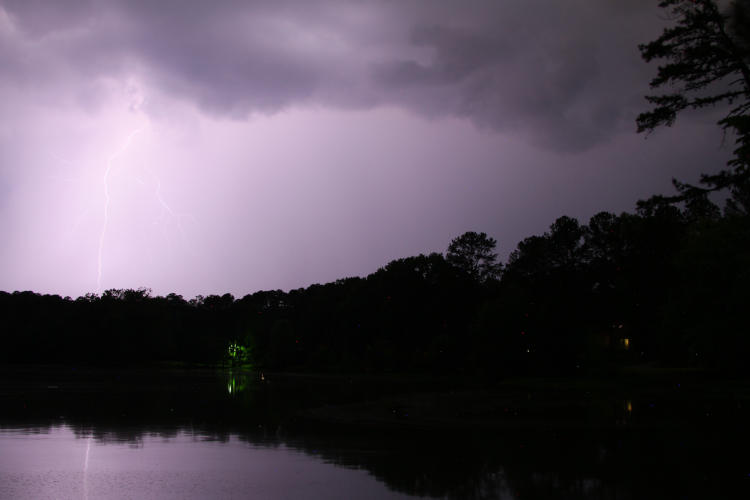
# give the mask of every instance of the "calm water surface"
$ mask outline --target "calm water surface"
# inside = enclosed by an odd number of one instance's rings
[[[340,498],[637,499],[750,498],[750,402],[744,384],[707,384],[694,381],[642,387],[612,382],[603,384],[530,382],[483,393],[444,385],[437,391],[434,381],[277,376],[223,371],[176,371],[1,368],[0,376],[0,499],[82,498],[86,499],[213,498]],[[309,420],[310,411],[322,407],[332,419],[322,423]]]
[[[325,460],[282,444],[268,445],[249,443],[233,436],[221,441],[182,430],[172,437],[149,433],[132,442],[77,432],[65,424],[41,430],[25,428],[0,431],[0,447],[3,452],[0,474],[0,498],[33,500],[53,498],[116,499],[305,498],[357,498],[372,499],[409,497],[392,491],[365,471],[338,467]]]

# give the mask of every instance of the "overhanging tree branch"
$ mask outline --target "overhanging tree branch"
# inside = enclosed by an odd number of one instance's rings
[[[667,199],[681,201],[692,195],[704,196],[706,192],[747,184],[750,147],[750,35],[750,0],[735,0],[724,13],[713,0],[662,0],[658,6],[668,10],[677,25],[664,30],[660,37],[650,43],[638,45],[642,58],[648,62],[661,58],[667,62],[658,67],[657,75],[650,83],[651,88],[672,87],[673,91],[663,94],[646,96],[646,100],[655,107],[637,116],[637,132],[651,133],[656,127],[673,125],[679,113],[686,109],[695,109],[725,104],[732,107],[718,123],[724,130],[735,134],[736,147],[733,158],[727,163],[731,170],[723,170],[714,175],[703,175],[700,182],[708,187],[700,188],[676,181],[675,186],[681,194]]]

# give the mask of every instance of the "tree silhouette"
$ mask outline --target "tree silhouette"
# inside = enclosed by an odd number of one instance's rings
[[[667,60],[666,64],[659,66],[657,76],[650,82],[651,88],[670,87],[672,91],[664,94],[645,96],[654,108],[637,116],[637,132],[649,132],[662,125],[671,126],[679,113],[686,109],[694,109],[723,104],[730,106],[729,112],[718,122],[725,131],[735,132],[737,147],[729,164],[733,170],[724,170],[714,175],[703,175],[700,182],[709,187],[705,189],[681,183],[674,183],[682,195],[672,200],[685,199],[703,193],[741,184],[748,176],[750,145],[750,39],[750,2],[746,0],[733,1],[726,13],[712,0],[663,0],[659,6],[670,11],[678,25],[665,29],[658,39],[639,46],[643,59],[648,62],[657,59]]]
[[[499,278],[501,270],[501,264],[496,262],[497,256],[494,252],[496,240],[487,236],[486,233],[467,232],[452,240],[446,254],[446,260],[455,267],[465,273],[473,280],[479,283],[485,283]]]

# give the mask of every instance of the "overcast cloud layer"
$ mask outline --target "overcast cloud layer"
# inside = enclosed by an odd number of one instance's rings
[[[414,1],[226,1],[0,0],[0,226],[5,237],[0,245],[0,290],[25,289],[75,295],[112,287],[152,287],[156,293],[245,293],[264,288],[291,288],[371,272],[391,258],[444,249],[452,238],[467,230],[486,231],[499,239],[502,256],[521,238],[540,231],[564,212],[584,219],[599,210],[631,210],[636,199],[667,190],[672,176],[694,181],[698,172],[719,168],[728,156],[710,113],[684,117],[675,129],[660,132],[645,141],[634,133],[634,117],[646,108],[643,98],[656,68],[640,61],[636,44],[655,38],[666,25],[654,2],[605,0]]]

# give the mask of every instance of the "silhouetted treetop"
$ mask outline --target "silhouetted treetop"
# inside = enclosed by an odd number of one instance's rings
[[[657,75],[650,83],[652,89],[670,87],[669,93],[646,96],[647,101],[655,106],[637,117],[637,132],[649,132],[662,125],[671,126],[679,113],[686,109],[693,109],[722,104],[729,106],[728,112],[719,122],[723,129],[735,132],[737,147],[734,158],[729,162],[735,171],[724,171],[716,175],[704,175],[701,182],[709,186],[708,191],[733,186],[747,176],[748,158],[750,151],[750,44],[749,1],[745,0],[734,1],[726,11],[722,11],[714,0],[663,0],[659,5],[670,12],[677,25],[666,29],[658,39],[639,46],[643,59],[649,62],[655,59],[666,60],[665,64],[659,66]],[[683,184],[675,187],[686,197],[699,193],[700,188]]]
[[[476,282],[482,283],[499,278],[502,266],[497,260],[497,255],[494,251],[496,244],[496,240],[488,237],[486,233],[467,232],[452,240],[446,254],[446,260],[452,265],[467,275]]]
[[[639,46],[643,58],[648,62],[654,59],[665,59],[670,62],[658,67],[658,74],[651,82],[651,87],[656,88],[668,85],[675,87],[675,92],[661,95],[647,96],[647,100],[657,106],[653,110],[640,114],[637,119],[638,132],[653,130],[656,126],[673,124],[678,113],[686,108],[698,108],[726,101],[730,104],[739,101],[738,105],[729,112],[728,117],[746,114],[749,108],[748,99],[750,92],[750,70],[748,66],[748,51],[742,39],[745,26],[730,30],[729,21],[733,14],[744,15],[745,5],[734,2],[729,13],[722,13],[713,0],[665,0],[660,3],[661,8],[670,8],[678,26],[666,29],[657,40]],[[718,82],[725,82],[725,86],[711,88],[715,91],[709,95],[698,92]],[[725,119],[721,120],[726,128],[734,126]],[[740,36],[733,35],[739,29]]]
[[[547,274],[556,269],[575,269],[583,257],[583,237],[586,230],[585,226],[581,226],[576,219],[566,216],[561,216],[550,227],[550,231],[540,236],[531,236],[518,243],[517,249],[512,252],[509,259],[506,271],[517,276],[539,276]]]

